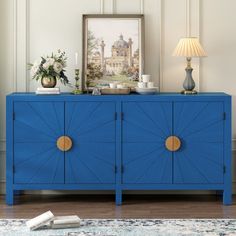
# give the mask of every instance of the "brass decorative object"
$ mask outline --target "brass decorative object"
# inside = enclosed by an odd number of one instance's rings
[[[74,89],[72,93],[78,95],[78,94],[82,94],[83,92],[80,85],[80,70],[79,69],[75,69],[75,82],[76,80],[75,85],[75,91]]]
[[[165,143],[166,149],[173,152],[179,150],[181,146],[181,140],[176,136],[170,136],[166,139]]]
[[[57,148],[62,151],[69,151],[72,147],[72,141],[70,137],[66,136],[62,136],[58,138],[57,141]]]

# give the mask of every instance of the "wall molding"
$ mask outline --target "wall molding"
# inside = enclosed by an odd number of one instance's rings
[[[26,15],[25,19],[26,23],[26,32],[25,30],[26,46],[25,48],[26,52],[25,62],[26,68],[26,83],[25,88],[26,92],[29,92],[30,88],[29,90],[30,85],[29,81],[30,77],[30,73],[27,67],[28,67],[28,63],[30,62],[30,0],[26,0],[26,6],[25,4],[26,11]]]
[[[159,89],[161,93],[163,90],[164,83],[163,78],[163,57],[164,41],[163,37],[164,33],[164,29],[163,25],[164,21],[163,13],[165,9],[164,2],[164,0],[160,0],[160,9],[159,26],[159,30],[160,38],[159,36],[160,41],[159,46],[160,47],[159,50]]]
[[[190,4],[191,4],[190,0],[185,0],[186,14],[185,12],[186,16],[184,17],[186,17],[185,21],[187,22],[185,22],[186,26],[186,37],[190,37],[191,29],[191,22],[190,24],[191,19],[191,15]]]
[[[197,37],[199,40],[200,38],[200,0],[186,0],[186,37]],[[194,61],[194,78],[196,85],[196,90],[200,92],[200,58],[195,58]]]
[[[144,14],[144,0],[140,0],[140,14]]]
[[[100,13],[103,14],[104,14],[104,0],[100,0]]]
[[[116,0],[111,0],[111,12],[112,14],[116,14],[116,9],[117,11],[116,6]]]
[[[192,21],[196,22],[194,26],[194,27],[191,25],[190,23],[189,30],[190,36],[193,36],[197,37],[200,41],[200,5],[200,0],[193,0],[189,0],[190,16],[191,17],[191,11],[194,12],[195,12],[195,16],[193,16],[192,17]],[[195,77],[196,87],[197,91],[201,92],[200,87],[200,65],[201,67],[200,60],[202,59],[198,58],[195,58],[195,62],[196,62],[194,66],[196,67],[194,69],[195,73]],[[193,27],[196,34],[192,35],[193,33],[192,31]],[[195,17],[195,21],[193,18]],[[192,4],[193,2],[194,1],[194,4]]]
[[[17,90],[17,0],[13,0],[13,56],[12,54],[13,62],[13,79],[12,88],[12,92],[16,92]]]
[[[15,91],[19,92],[23,92],[28,91],[29,84],[28,81],[28,76],[27,67],[29,52],[28,53],[29,43],[29,22],[28,24],[29,16],[29,1],[31,0],[21,0],[19,4],[19,0],[14,0],[15,2],[16,9],[15,10],[15,14],[14,18],[15,24],[14,29],[15,27],[14,41],[16,44],[14,48],[15,52],[14,53],[15,59],[14,57],[15,67],[15,83],[16,83],[15,87]]]
[[[196,21],[197,23],[196,28],[196,32],[197,36],[201,42],[200,36],[201,37],[200,33],[200,29],[201,21],[200,23],[201,15],[200,8],[201,0],[198,0],[196,3],[196,13],[197,11],[196,17]],[[198,72],[198,81],[197,83],[198,91],[201,92],[201,70],[200,72],[201,64],[201,60],[202,59],[198,58],[198,64],[197,62],[198,67],[196,69]]]

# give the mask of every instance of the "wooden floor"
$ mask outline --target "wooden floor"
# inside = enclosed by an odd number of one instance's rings
[[[128,195],[124,196],[124,202],[122,206],[115,206],[114,200],[114,196],[108,195],[68,195],[24,195],[16,197],[16,205],[12,206],[7,206],[5,203],[5,197],[0,195],[0,218],[31,218],[50,209],[55,215],[68,215],[76,214],[83,218],[236,218],[236,197],[234,197],[233,206],[222,206],[221,196],[193,195]]]

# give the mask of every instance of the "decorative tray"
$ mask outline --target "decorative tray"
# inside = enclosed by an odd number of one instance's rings
[[[109,88],[102,88],[101,90],[101,94],[108,95],[120,95],[118,94],[123,95],[125,95],[130,94],[131,90],[130,88],[113,88],[115,89]]]
[[[158,87],[148,88],[140,88],[136,87],[135,90],[136,92],[143,95],[156,94],[158,91]]]

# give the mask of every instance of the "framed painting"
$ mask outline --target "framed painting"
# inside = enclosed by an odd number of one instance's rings
[[[117,14],[115,15],[83,15],[83,69],[82,84],[83,90],[91,90],[95,87],[105,87],[109,86],[109,83],[120,83],[132,88],[135,87],[140,78],[144,68],[144,15],[121,15]]]

